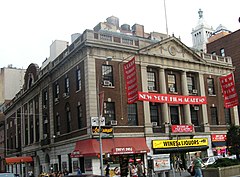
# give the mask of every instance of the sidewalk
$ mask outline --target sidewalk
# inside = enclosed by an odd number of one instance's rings
[[[175,176],[172,170],[170,171],[168,172],[170,173],[165,173],[165,175],[165,176],[164,175],[164,174],[160,173],[156,174],[153,175],[153,177],[192,177],[189,173],[189,172],[186,171],[184,172],[179,173],[181,172],[175,172]]]

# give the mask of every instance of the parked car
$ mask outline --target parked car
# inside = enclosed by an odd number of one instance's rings
[[[203,161],[205,166],[207,166],[214,163],[217,159],[222,158],[224,157],[222,156],[212,156],[208,157],[202,158],[202,162]]]
[[[236,159],[236,155],[230,155],[232,156],[228,156],[227,158],[232,159]]]

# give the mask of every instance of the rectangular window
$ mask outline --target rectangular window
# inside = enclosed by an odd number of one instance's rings
[[[179,113],[178,106],[170,106],[170,110],[171,122],[172,125],[179,125],[180,124],[179,119]]]
[[[154,72],[147,72],[147,76],[148,88],[149,91],[155,91],[156,89],[156,77]]]
[[[69,109],[67,111],[67,131],[68,133],[71,132],[71,113]]]
[[[159,120],[158,115],[159,115],[158,110],[158,106],[159,105],[155,104],[150,103],[150,114],[151,122],[157,122],[158,126],[159,125],[159,121],[157,120]]]
[[[104,111],[105,123],[106,125],[110,125],[111,124],[111,120],[115,120],[115,106],[114,102],[104,102]]]
[[[127,105],[128,115],[128,125],[131,126],[136,126],[138,122],[137,119],[138,121],[137,110],[137,104],[129,104]]]
[[[59,84],[57,82],[54,87],[54,92],[55,98],[59,98],[60,88],[59,89]]]
[[[195,106],[192,107],[191,105],[191,111],[190,109],[191,113],[191,121],[194,126],[199,126],[198,115],[198,110],[196,110]]]
[[[77,107],[78,121],[78,126],[79,130],[81,128],[83,128],[83,122],[82,124],[83,118],[83,114],[82,105],[80,105]]]
[[[76,72],[76,90],[79,91],[81,90],[81,75],[80,70],[79,68]]]
[[[214,125],[218,125],[218,119],[217,108],[216,107],[212,107],[210,108],[211,112],[211,124]]]
[[[207,78],[208,94],[211,95],[215,95],[214,81],[214,79],[212,78]]]
[[[69,94],[70,90],[70,82],[68,77],[66,77],[65,80],[65,93],[68,94]]]
[[[60,128],[61,122],[60,124],[61,119],[60,121],[60,116],[57,112],[56,121],[56,128],[57,136],[60,132]]]
[[[226,124],[230,125],[232,123],[231,120],[231,116],[230,109],[228,108],[224,108],[224,111]]]
[[[47,91],[43,91],[43,108],[46,108],[48,100],[48,92]]]
[[[114,85],[113,80],[113,69],[111,65],[102,65],[102,79],[103,83],[101,83],[105,86],[112,86]]]
[[[187,83],[188,91],[189,93],[193,93],[195,89],[194,81],[194,77],[190,76],[187,76]]]
[[[225,56],[225,52],[224,48],[221,48],[220,51],[220,55],[224,57]]]
[[[177,92],[176,83],[176,76],[173,74],[168,74],[168,86],[169,92]]]

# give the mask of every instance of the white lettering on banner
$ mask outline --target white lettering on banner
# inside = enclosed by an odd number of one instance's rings
[[[178,95],[164,94],[159,94],[143,92],[138,92],[138,96],[139,100],[153,102],[169,103],[176,104],[207,104],[207,101],[205,96],[188,96]]]

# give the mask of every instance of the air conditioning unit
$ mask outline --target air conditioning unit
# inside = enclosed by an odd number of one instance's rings
[[[104,80],[103,83],[104,86],[112,86],[112,82],[108,81],[109,80]]]
[[[43,138],[46,139],[47,138],[47,134],[43,134]]]
[[[156,122],[152,122],[152,126],[155,127],[159,124]]]
[[[192,92],[193,94],[197,94],[198,93],[197,89],[193,89]]]
[[[195,111],[199,110],[199,106],[194,106],[194,110],[197,110]]]
[[[46,109],[46,105],[43,105],[43,109]]]
[[[55,98],[54,101],[57,102],[59,101],[59,98]]]
[[[60,135],[60,131],[59,132],[58,130],[57,135]]]
[[[154,86],[148,86],[148,90],[151,91],[155,90],[154,89]]]
[[[117,121],[115,120],[111,120],[110,123],[110,125],[115,126],[117,125]]]
[[[48,123],[48,119],[45,119],[44,122],[44,124],[47,124]]]
[[[175,88],[174,87],[170,87],[169,90],[171,92],[175,92]]]
[[[67,93],[63,93],[63,97],[66,97],[68,94]]]

